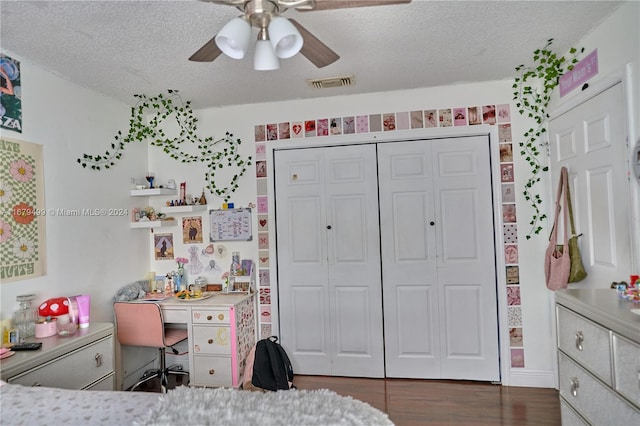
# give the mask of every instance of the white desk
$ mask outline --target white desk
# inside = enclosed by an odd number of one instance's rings
[[[218,293],[208,299],[200,300],[183,300],[172,297],[159,302],[162,309],[164,322],[168,324],[187,324],[188,336],[190,385],[195,386],[222,387],[236,387],[240,385],[247,355],[256,341],[256,326],[257,318],[255,302],[255,295]]]

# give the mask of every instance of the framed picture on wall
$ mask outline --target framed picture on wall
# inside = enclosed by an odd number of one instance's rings
[[[170,234],[154,234],[154,244],[155,260],[174,260],[174,251],[173,234],[169,233]]]

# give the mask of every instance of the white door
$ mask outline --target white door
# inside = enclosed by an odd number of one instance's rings
[[[569,172],[572,201],[577,232],[584,234],[579,239],[582,259],[589,276],[575,286],[607,287],[612,281],[619,281],[629,276],[629,271],[633,270],[631,255],[630,208],[630,183],[627,176],[627,151],[622,84],[618,83],[574,108],[552,119],[549,124],[551,157],[550,166],[552,175],[554,201],[561,166],[566,166]]]
[[[310,374],[367,377],[384,377],[381,277],[376,164],[375,145],[358,145],[335,148],[317,148],[274,151],[277,245],[280,327],[280,340],[291,357],[296,374]]]
[[[379,180],[381,233],[383,268],[386,377],[457,379],[496,381],[500,379],[492,191],[488,136],[379,144]]]

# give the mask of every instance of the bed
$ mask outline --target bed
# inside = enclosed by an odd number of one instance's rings
[[[134,425],[138,426],[153,425],[193,425],[248,426],[252,425],[269,426],[300,425],[373,426],[393,425],[386,414],[361,401],[339,395],[327,389],[313,390],[293,390],[263,393],[224,388],[194,388],[182,386],[171,390],[166,394],[139,392],[113,391],[85,391],[3,384],[0,388],[0,422],[3,426],[16,425]]]

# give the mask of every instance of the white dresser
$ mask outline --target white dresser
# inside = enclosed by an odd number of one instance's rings
[[[95,323],[84,329],[79,329],[74,335],[67,337],[54,336],[38,339],[32,337],[26,340],[33,342],[43,342],[42,348],[36,351],[19,351],[9,358],[0,361],[0,371],[1,379],[9,383],[19,384],[27,386],[41,386],[72,389],[115,390],[114,351],[114,328],[112,323]]]
[[[640,425],[640,315],[633,313],[633,309],[640,309],[640,305],[619,297],[614,289],[569,289],[555,292],[558,345],[559,388],[562,420],[562,425],[600,425],[615,426]]]

